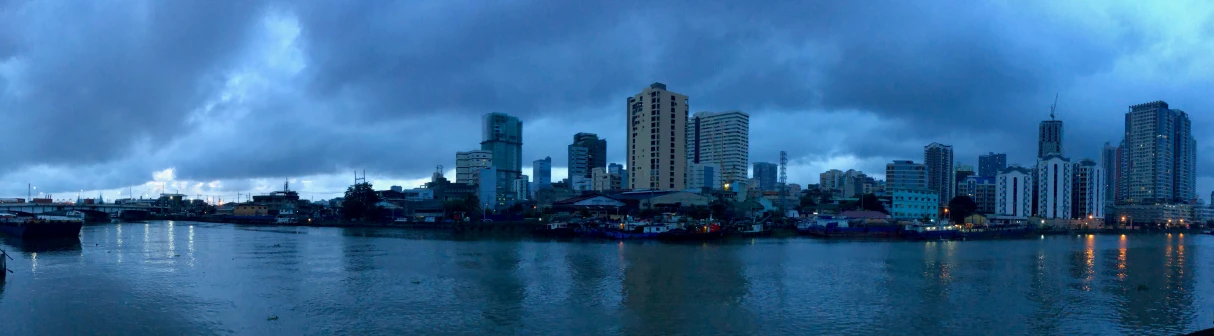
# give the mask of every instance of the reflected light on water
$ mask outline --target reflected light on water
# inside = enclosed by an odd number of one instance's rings
[[[31,272],[36,272],[38,264],[37,259],[37,252],[31,252]]]
[[[166,255],[169,258],[173,258],[175,254],[175,246],[174,227],[175,223],[173,221],[169,221],[167,226],[168,248]]]
[[[1127,268],[1126,264],[1127,256],[1127,244],[1126,235],[1122,234],[1119,241],[1119,245],[1117,261],[1117,271],[1116,275],[1119,280],[1125,280],[1127,275]]]
[[[187,247],[188,249],[189,265],[193,267],[195,250],[194,239],[195,236],[194,231],[194,225],[189,225],[188,228],[188,243]]]

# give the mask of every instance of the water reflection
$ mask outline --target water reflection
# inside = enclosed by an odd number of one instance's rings
[[[740,303],[748,291],[748,283],[743,273],[743,267],[736,253],[739,246],[701,246],[646,244],[636,244],[623,249],[624,259],[627,263],[622,284],[623,300],[622,304],[626,311],[623,320],[625,334],[667,335],[671,334],[744,333],[755,328],[753,314]]]
[[[2,241],[4,245],[12,246],[17,252],[34,253],[54,253],[66,255],[79,255],[82,250],[81,242],[79,237],[49,238],[29,238],[25,239],[3,236]]]

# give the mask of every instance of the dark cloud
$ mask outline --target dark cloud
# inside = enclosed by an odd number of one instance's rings
[[[356,167],[409,178],[425,176],[439,164],[452,165],[455,151],[479,148],[479,115],[497,110],[522,117],[527,126],[524,162],[548,156],[562,167],[570,135],[583,130],[609,138],[610,157],[623,161],[622,100],[655,80],[691,97],[692,111],[740,109],[752,113],[752,161],[775,161],[779,150],[787,150],[796,162],[822,162],[837,157],[922,159],[922,146],[934,141],[955,145],[959,161],[973,163],[980,152],[1010,152],[1016,162],[1029,160],[1035,148],[1036,123],[1046,115],[1054,93],[1062,91],[1069,151],[1091,157],[1103,142],[1118,140],[1117,121],[1126,105],[1175,95],[1166,88],[1137,92],[1133,82],[1106,91],[1077,87],[1113,70],[1126,56],[1148,48],[1158,33],[1136,30],[1130,17],[1106,12],[1100,17],[1131,28],[1108,30],[1051,13],[1047,3],[856,1],[687,2],[599,1],[519,1],[484,3],[437,1],[325,1],[279,2],[221,1],[88,4],[70,7],[0,0],[0,27],[0,66],[19,68],[18,75],[0,76],[0,113],[8,118],[3,140],[24,146],[6,146],[0,172],[37,166],[104,167],[103,188],[145,181],[150,171],[176,167],[179,179],[212,180],[329,174]],[[283,47],[299,54],[298,70],[266,69],[286,56],[264,54],[278,42],[265,34],[267,15],[279,17],[300,32]]]

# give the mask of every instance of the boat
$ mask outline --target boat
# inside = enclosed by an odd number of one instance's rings
[[[736,232],[740,235],[744,237],[749,237],[768,236],[772,234],[772,229],[760,223],[752,223],[752,224],[738,228]]]
[[[961,239],[982,239],[1005,238],[1025,238],[1037,233],[1034,228],[1027,225],[994,225],[989,227],[978,228],[960,229],[958,235]]]
[[[626,222],[620,224],[618,229],[613,227],[602,232],[607,238],[616,239],[653,239],[658,237],[658,235],[671,229],[667,224],[651,224],[643,222]]]
[[[70,218],[63,216],[20,216],[16,214],[8,213],[2,213],[0,216],[0,231],[11,236],[21,238],[43,238],[66,237],[78,237],[83,224],[83,220]]]
[[[720,239],[725,237],[720,225],[715,223],[710,224],[697,225],[686,228],[678,228],[669,230],[658,234],[656,238],[666,241],[699,241]]]
[[[905,226],[902,232],[903,238],[910,240],[946,240],[961,238],[961,231],[957,225],[940,225],[910,224]]]
[[[534,233],[540,236],[551,237],[570,237],[577,236],[579,233],[572,228],[569,223],[562,221],[555,221],[547,224],[543,227],[536,230]]]

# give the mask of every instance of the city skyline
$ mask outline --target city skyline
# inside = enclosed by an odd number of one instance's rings
[[[691,97],[691,112],[741,110],[751,114],[750,162],[776,162],[780,150],[789,151],[789,182],[813,184],[821,171],[855,169],[883,179],[884,165],[895,160],[916,160],[923,145],[933,142],[955,145],[955,164],[977,165],[978,154],[1006,151],[1008,164],[1033,165],[1039,121],[1047,119],[1055,94],[1059,95],[1056,118],[1066,123],[1063,152],[1070,159],[1099,159],[1103,142],[1118,143],[1125,106],[1162,99],[1191,113],[1193,134],[1209,131],[1211,105],[1202,94],[1214,86],[1214,76],[1202,66],[1202,58],[1162,54],[1156,43],[1200,55],[1205,42],[1195,22],[1212,4],[1141,9],[1094,2],[1099,11],[1136,18],[1115,30],[1090,17],[1091,8],[1018,3],[1018,11],[992,11],[989,3],[961,3],[945,9],[894,3],[878,12],[852,4],[830,4],[827,11],[778,4],[744,11],[773,22],[776,29],[808,32],[804,39],[762,34],[751,36],[741,21],[737,35],[718,34],[717,28],[692,27],[683,19],[637,26],[620,18],[628,9],[598,4],[561,4],[540,24],[568,28],[550,36],[529,31],[517,15],[536,9],[525,5],[476,9],[496,17],[481,26],[512,37],[498,40],[505,56],[529,51],[544,55],[536,73],[560,76],[519,75],[520,62],[504,56],[462,57],[467,47],[442,48],[418,54],[407,48],[374,49],[376,39],[340,39],[330,35],[325,15],[369,16],[377,11],[340,4],[281,5],[264,3],[196,8],[190,3],[153,4],[158,14],[193,13],[197,20],[119,20],[141,12],[133,5],[119,4],[102,13],[25,1],[0,14],[0,111],[29,111],[12,117],[9,141],[29,145],[10,149],[0,177],[0,196],[22,197],[30,184],[61,198],[70,195],[154,194],[160,190],[233,199],[236,193],[262,193],[278,189],[285,177],[302,191],[334,197],[349,184],[351,170],[366,170],[377,187],[418,185],[440,165],[453,176],[453,152],[477,149],[479,117],[496,110],[524,120],[523,171],[536,159],[553,158],[553,181],[566,177],[564,147],[575,132],[595,133],[610,141],[606,163],[625,163],[624,133],[620,126],[620,99],[655,81]],[[406,33],[441,29],[423,22],[383,26],[360,24],[343,27],[356,36],[388,35],[413,44],[427,41]],[[625,53],[637,33],[604,32],[603,27],[668,30],[671,35],[653,37],[657,43],[685,46],[666,52]],[[1212,157],[1197,157],[1196,195],[1208,195],[1214,185]],[[596,34],[599,46],[579,43],[572,55],[544,51],[564,50],[575,32]],[[451,46],[485,45],[473,30],[449,31]],[[421,14],[463,22],[454,3]],[[93,30],[111,34],[90,42],[67,38],[75,32]],[[947,49],[913,36],[946,36],[959,45]],[[893,53],[867,48],[873,41],[895,43],[904,51]],[[709,46],[735,41],[751,47],[719,52]],[[160,36],[171,32],[192,32],[196,42]],[[145,69],[126,76],[106,75],[111,68]],[[466,68],[491,69],[471,78],[455,75]],[[166,52],[179,49],[193,58],[163,57]],[[105,55],[86,62],[66,55]],[[1198,137],[1198,153],[1213,140]],[[899,90],[884,89],[887,82],[903,82]],[[228,22],[219,30],[199,22]],[[99,141],[106,146],[80,146],[83,141]],[[651,14],[679,12],[665,7]],[[899,12],[899,20],[878,19]],[[906,51],[922,56],[905,60]],[[587,73],[605,75],[585,81]],[[955,50],[984,50],[978,55]],[[141,40],[170,41],[142,45]],[[808,15],[815,20],[788,20]],[[13,13],[55,13],[46,16]]]

